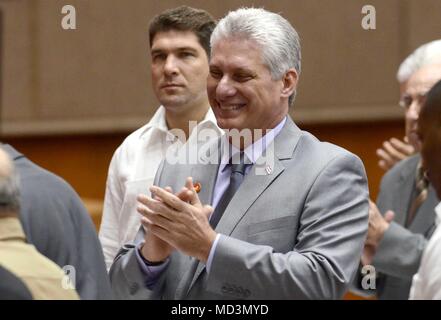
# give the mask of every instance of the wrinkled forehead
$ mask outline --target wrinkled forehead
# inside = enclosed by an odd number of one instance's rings
[[[191,47],[203,49],[196,34],[192,31],[184,31],[173,29],[165,31],[161,31],[157,33],[152,40],[152,49],[165,46],[170,47]]]
[[[219,62],[230,63],[230,64],[236,62],[250,64],[260,64],[264,62],[263,58],[263,54],[260,45],[254,40],[242,37],[226,37],[228,38],[223,38],[218,41],[214,43],[211,52],[211,63],[215,63]]]

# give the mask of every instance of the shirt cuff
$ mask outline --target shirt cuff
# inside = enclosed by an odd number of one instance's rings
[[[208,259],[206,265],[206,269],[207,273],[209,273],[211,268],[212,260],[213,260],[216,248],[221,235],[222,234],[217,234],[210,251]]]
[[[141,256],[140,251],[144,243],[143,242],[136,246],[135,254],[142,274],[144,277],[144,282],[146,286],[149,290],[153,290],[154,287],[158,280],[160,276],[167,268],[171,259],[168,258],[161,264],[153,266],[146,264],[145,259]]]

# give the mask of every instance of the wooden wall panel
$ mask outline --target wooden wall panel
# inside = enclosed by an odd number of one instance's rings
[[[263,6],[273,11],[280,12],[291,21],[301,34],[303,48],[303,73],[301,77],[298,99],[293,112],[296,119],[303,123],[322,123],[400,119],[400,114],[395,106],[398,88],[395,79],[396,69],[403,58],[418,45],[439,36],[441,22],[437,14],[441,9],[441,2],[436,0],[371,0],[377,11],[377,30],[365,31],[361,26],[361,9],[367,2],[363,0],[299,0],[295,1],[243,0],[226,0],[221,2],[213,0],[166,1],[120,0],[68,1],[77,9],[77,30],[63,30],[60,26],[62,2],[55,0],[14,0],[0,2],[4,15],[2,77],[1,133],[9,135],[33,135],[128,132],[142,125],[150,118],[157,106],[150,84],[147,31],[149,19],[164,9],[186,4],[207,9],[217,18],[222,17],[228,10],[247,5]]]

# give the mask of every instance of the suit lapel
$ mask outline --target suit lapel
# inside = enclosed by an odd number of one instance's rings
[[[265,190],[285,169],[282,161],[291,159],[301,134],[300,130],[292,121],[288,116],[287,122],[280,133],[275,139],[273,143],[268,148],[263,156],[259,159],[245,179],[228,206],[216,229],[217,232],[227,235],[231,235],[237,225],[255,201]]]
[[[430,230],[435,226],[435,207],[438,202],[435,191],[432,186],[429,186],[429,191],[427,199],[422,204],[420,208],[419,208],[413,221],[409,227],[409,230],[415,233],[420,233],[424,235],[428,235]]]
[[[282,161],[291,159],[298,142],[301,135],[301,131],[288,116],[285,126],[266,151],[264,155],[259,159],[245,179],[228,206],[225,211],[215,230],[219,233],[226,235],[231,235],[237,225],[255,201],[265,190],[285,169]],[[194,259],[192,270],[195,265],[197,267],[187,292],[187,294],[205,268],[205,265]]]
[[[193,184],[200,184],[200,191],[198,194],[199,198],[203,204],[211,204],[212,202],[214,192],[214,188],[216,181],[218,168],[219,166],[215,164],[211,164],[207,165],[198,165],[192,168],[191,173],[192,178],[193,176]]]
[[[396,222],[404,226],[406,223],[410,202],[412,199],[412,194],[415,188],[415,173],[416,167],[413,162],[412,165],[407,166],[403,168],[400,174],[400,178],[397,182],[396,190],[402,190],[402,192],[394,195],[400,199],[396,199],[395,203],[397,203],[397,213],[402,213],[396,215]],[[419,157],[413,160],[417,162],[419,161]]]
[[[235,227],[246,213],[250,207],[260,195],[271,183],[274,180],[284,171],[284,168],[280,161],[275,161],[275,167],[272,173],[264,176],[257,175],[255,174],[256,168],[251,169],[253,172],[248,175],[226,209],[218,225],[215,230],[219,233],[226,235],[231,235]],[[205,265],[196,260],[195,260],[194,264],[198,264],[192,281],[189,287],[189,290],[191,288],[201,273],[205,269]]]
[[[215,143],[209,146],[207,153],[200,156],[198,163],[191,168],[191,176],[193,179],[194,184],[199,183],[201,188],[198,196],[203,204],[211,204],[213,199],[214,189],[217,177],[221,155],[220,153],[221,147],[221,138]],[[175,293],[175,299],[183,299],[191,286],[190,284],[196,273],[197,268],[203,267],[204,265],[199,263],[199,261],[192,257],[185,257],[186,261],[182,262],[185,264],[184,268],[185,272],[179,283]]]

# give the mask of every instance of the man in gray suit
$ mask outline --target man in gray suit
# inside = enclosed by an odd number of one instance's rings
[[[287,20],[266,10],[252,8],[233,11],[219,22],[211,38],[212,51],[208,84],[208,95],[219,126],[227,131],[225,137],[210,142],[199,154],[198,162],[171,164],[167,157],[157,172],[154,186],[150,190],[153,196],[140,195],[138,211],[143,215],[139,241],[123,247],[112,266],[110,273],[114,293],[120,298],[203,299],[337,299],[342,297],[356,270],[367,229],[368,209],[368,191],[363,165],[356,156],[337,146],[320,142],[310,134],[299,129],[288,115],[289,105],[293,103],[301,68],[300,42],[297,33]]]
[[[108,299],[112,298],[112,292],[107,274],[102,249],[95,228],[87,211],[76,192],[61,178],[36,165],[8,144],[1,144],[1,146],[12,159],[20,178],[20,190],[22,198],[20,218],[28,242],[34,245],[39,252],[57,264],[61,268],[66,267],[79,295],[82,300]]]
[[[408,299],[413,275],[417,272],[423,251],[435,228],[435,213],[434,209],[438,202],[435,191],[424,176],[421,161],[420,153],[404,160],[395,165],[382,179],[376,206],[372,201],[370,207],[369,229],[362,259],[363,265],[373,265],[379,274],[376,293],[379,299]],[[406,119],[414,119],[411,123],[411,132],[416,135],[418,117],[427,93],[436,82],[441,79],[441,64],[430,64],[422,67],[411,76],[406,86],[402,99],[402,103],[406,113]]]

